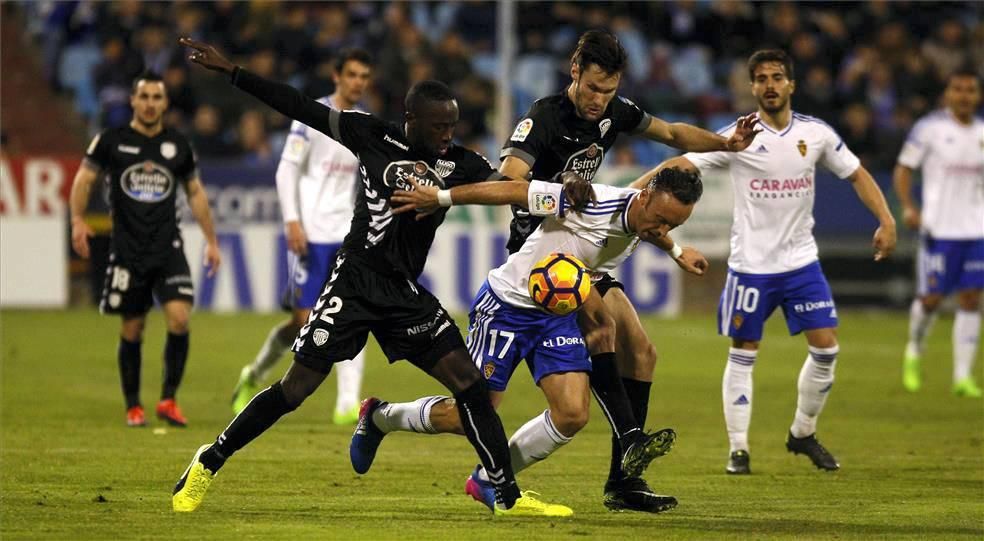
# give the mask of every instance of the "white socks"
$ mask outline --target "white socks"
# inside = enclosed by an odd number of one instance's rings
[[[430,412],[434,405],[448,398],[444,396],[426,396],[409,403],[389,403],[373,412],[372,419],[373,423],[384,433],[396,431],[403,431],[434,434],[437,432],[430,422]]]
[[[953,359],[954,359],[953,372],[954,383],[970,377],[980,333],[981,315],[979,311],[973,311],[957,310],[954,321],[952,335]]]
[[[817,348],[810,346],[808,356],[799,375],[797,408],[790,431],[794,437],[799,438],[810,436],[816,432],[817,418],[822,410],[834,380],[834,372],[839,346],[828,348]]]
[[[269,371],[278,361],[283,354],[293,344],[293,338],[286,342],[282,342],[278,337],[284,327],[290,323],[285,322],[272,329],[262,346],[250,368],[256,382],[259,383],[265,380]]]
[[[912,357],[921,357],[923,353],[925,345],[925,340],[937,317],[936,311],[927,313],[921,300],[917,298],[912,301],[910,309],[909,336],[905,354],[907,358]]]
[[[751,416],[753,379],[752,372],[758,351],[730,348],[727,364],[724,373],[722,385],[722,393],[725,419],[730,445],[730,452],[749,449],[748,440],[748,433]]]
[[[334,364],[333,369],[337,378],[337,396],[335,408],[336,413],[347,413],[360,403],[360,395],[365,355],[364,349],[352,359]]]
[[[572,438],[566,437],[557,430],[550,417],[549,409],[527,422],[514,433],[509,441],[510,458],[513,471],[517,474],[535,463],[545,459],[555,451],[572,440]],[[479,476],[484,482],[488,480],[484,468],[479,471]]]

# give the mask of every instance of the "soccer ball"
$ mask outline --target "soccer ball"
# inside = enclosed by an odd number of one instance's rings
[[[581,308],[591,289],[590,277],[583,263],[572,255],[561,253],[552,253],[537,262],[530,272],[528,287],[530,296],[534,303],[546,311],[556,315],[567,315]]]

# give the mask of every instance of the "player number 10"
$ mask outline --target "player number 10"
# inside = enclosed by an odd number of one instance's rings
[[[736,285],[736,297],[735,308],[746,313],[756,312],[759,297],[759,289],[752,287],[746,287],[742,285]]]

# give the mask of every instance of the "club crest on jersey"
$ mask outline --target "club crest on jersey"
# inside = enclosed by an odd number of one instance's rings
[[[438,159],[435,164],[436,171],[441,178],[445,178],[451,174],[455,168],[456,163],[448,160]]]
[[[735,315],[734,315],[732,319],[732,323],[733,327],[737,330],[740,329],[744,321],[743,315],[737,314]]]
[[[807,146],[804,140],[800,139],[797,144],[797,148],[801,156],[805,157],[807,152]]]
[[[567,171],[572,171],[577,173],[586,180],[591,181],[599,168],[604,156],[604,148],[593,142],[591,145],[572,154],[568,159],[563,169]]]
[[[163,142],[160,147],[160,152],[162,156],[166,159],[172,159],[176,156],[177,150],[176,145],[172,142]]]
[[[531,131],[533,124],[533,120],[529,118],[526,118],[517,125],[510,139],[511,141],[518,142],[524,142]]]
[[[600,137],[604,137],[609,130],[612,124],[611,119],[604,119],[599,123]]]
[[[486,379],[490,379],[492,376],[496,368],[494,363],[489,362],[484,364],[483,368],[483,372]]]
[[[386,186],[397,189],[412,191],[413,187],[409,181],[410,178],[420,185],[433,186],[444,188],[445,184],[438,172],[428,166],[426,162],[404,160],[389,163],[383,173],[383,181]]]
[[[127,196],[137,201],[147,203],[154,203],[162,201],[170,195],[174,187],[174,183],[170,170],[152,161],[148,160],[133,165],[126,169],[120,176],[120,184],[122,189]]]
[[[312,336],[314,342],[316,346],[323,346],[327,341],[329,336],[329,332],[324,329],[316,329]]]

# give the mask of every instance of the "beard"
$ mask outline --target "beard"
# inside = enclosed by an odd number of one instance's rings
[[[769,105],[765,98],[758,100],[759,107],[764,111],[771,113],[775,113],[781,111],[786,107],[789,102],[789,98],[788,97],[784,99],[778,99],[775,105]]]

